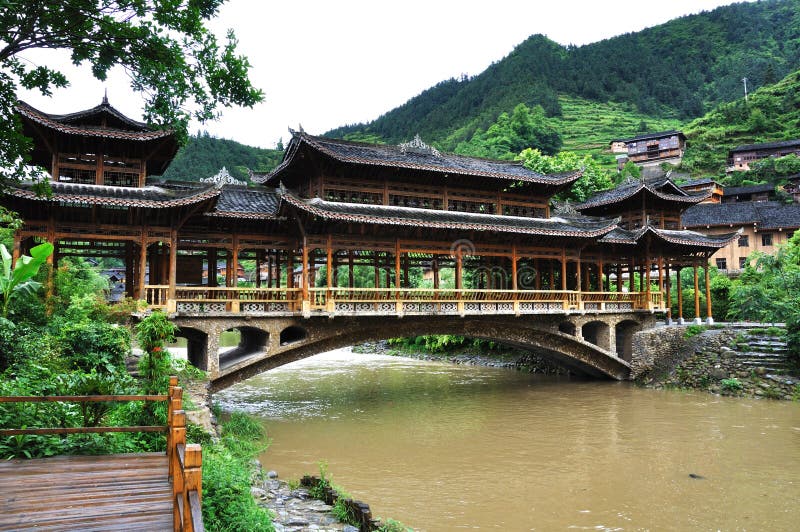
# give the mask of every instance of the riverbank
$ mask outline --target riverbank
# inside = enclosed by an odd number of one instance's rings
[[[787,357],[787,348],[784,329],[774,327],[732,328],[709,328],[695,325],[663,327],[638,333],[636,351],[643,355],[631,365],[636,383],[649,388],[660,389],[667,388],[701,390],[717,395],[800,401],[800,371]]]

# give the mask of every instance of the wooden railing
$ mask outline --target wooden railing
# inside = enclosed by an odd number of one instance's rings
[[[167,435],[168,476],[172,484],[173,500],[173,522],[175,531],[200,532],[204,531],[201,508],[202,492],[202,452],[199,444],[186,444],[186,417],[182,407],[182,388],[178,386],[177,377],[171,376],[167,395],[104,395],[66,396],[0,396],[0,403],[33,403],[66,402],[80,403],[140,401],[151,402],[167,401],[168,411],[167,425],[163,426],[93,427],[63,427],[39,428],[0,429],[0,436],[63,434],[109,433],[134,432],[161,432]]]
[[[303,301],[303,290],[299,288],[175,287],[175,300],[170,300],[163,306],[171,312],[262,312],[266,313],[283,312],[338,312],[345,308],[351,308],[358,312],[403,313],[415,308],[420,312],[460,313],[491,310],[492,306],[499,312],[528,313],[543,309],[554,311],[587,310],[663,310],[663,293],[656,291],[650,293],[650,299],[645,292],[587,292],[568,290],[494,290],[486,289],[376,288],[312,287],[307,290],[308,299]]]
[[[145,299],[152,308],[166,308],[168,303],[168,297],[169,285],[145,285]]]

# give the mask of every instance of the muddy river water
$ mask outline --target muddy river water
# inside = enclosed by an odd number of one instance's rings
[[[225,410],[243,410],[261,417],[273,442],[261,462],[287,479],[318,472],[318,462],[326,461],[334,482],[371,506],[375,515],[392,517],[420,530],[492,529],[497,530],[800,530],[800,403],[715,397],[703,393],[641,389],[627,383],[536,376],[505,369],[460,366],[370,354],[355,354],[345,348],[282,367],[251,379],[215,396]]]

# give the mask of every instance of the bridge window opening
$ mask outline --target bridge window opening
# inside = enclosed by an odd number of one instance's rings
[[[581,330],[582,334],[584,340],[606,350],[610,350],[610,328],[606,323],[599,321],[595,321],[584,324]]]
[[[308,335],[306,330],[301,327],[295,326],[289,326],[281,331],[280,336],[280,345],[287,345],[301,341],[307,338]]]
[[[176,342],[167,346],[168,349],[175,358],[187,360],[193,366],[204,371],[208,369],[207,344],[207,335],[204,331],[187,327],[181,327],[176,334]]]
[[[640,324],[634,321],[623,321],[617,325],[615,330],[616,338],[616,348],[617,356],[625,361],[630,362],[632,358],[633,346],[633,335],[642,328]]]
[[[563,322],[558,326],[559,332],[573,336],[576,336],[577,330],[575,324],[568,322]]]
[[[229,366],[239,362],[243,359],[265,352],[269,341],[269,333],[255,327],[240,327],[227,330],[221,333],[219,340],[219,353],[220,367]]]

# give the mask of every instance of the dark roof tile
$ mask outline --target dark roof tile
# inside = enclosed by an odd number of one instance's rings
[[[778,141],[756,144],[751,144],[741,145],[731,149],[729,153],[744,152],[742,151],[766,150],[790,147],[800,147],[800,139],[793,139],[791,140]]]
[[[32,182],[26,181],[7,188],[7,194],[24,199],[48,202],[66,202],[129,207],[168,208],[193,204],[218,196],[222,190],[214,185],[202,186],[193,186],[187,183],[166,183],[159,186],[126,187],[56,182],[51,183],[52,197],[42,196],[36,193]]]
[[[222,192],[214,210],[208,213],[207,216],[246,218],[276,218],[280,204],[280,195],[273,190],[256,189],[239,186],[223,186]]]
[[[685,227],[703,227],[749,225],[754,224],[763,229],[800,228],[800,204],[788,204],[771,201],[766,202],[748,202],[705,204],[696,205],[686,210],[682,215],[681,224]]]

